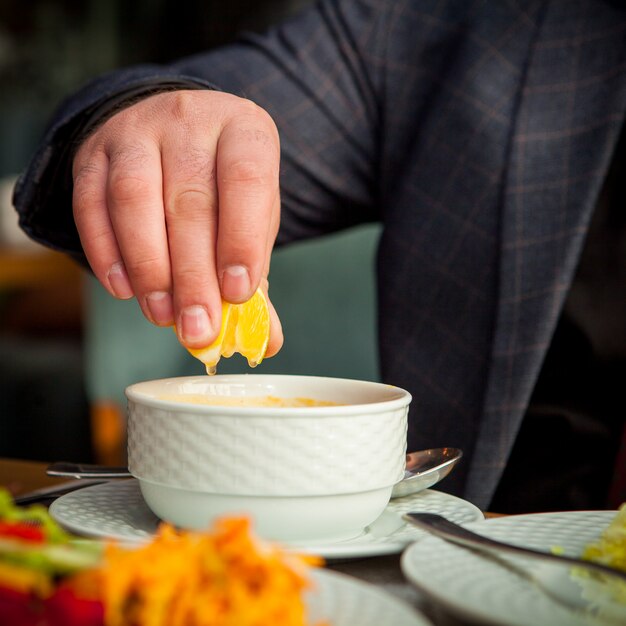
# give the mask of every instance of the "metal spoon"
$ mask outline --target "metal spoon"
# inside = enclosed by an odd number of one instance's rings
[[[406,457],[405,477],[393,487],[391,498],[402,497],[419,492],[432,486],[447,476],[462,456],[462,450],[447,447],[426,450],[409,453]],[[50,465],[46,472],[49,476],[79,479],[104,479],[127,478],[131,476],[127,467],[113,467],[65,462],[57,462]]]
[[[405,477],[393,487],[391,498],[397,498],[413,494],[428,488],[439,482],[449,474],[462,457],[462,452],[459,448],[445,447],[422,450],[406,454]]]
[[[54,477],[63,477],[79,479],[106,479],[127,478],[132,477],[127,467],[121,466],[108,466],[88,464],[82,464],[70,462],[55,462],[48,466],[46,470],[46,475]]]

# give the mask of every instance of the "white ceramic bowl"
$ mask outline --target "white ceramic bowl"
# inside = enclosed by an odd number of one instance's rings
[[[253,518],[256,531],[264,538],[294,543],[335,541],[356,536],[381,514],[388,503],[393,485],[403,477],[406,449],[407,412],[411,397],[405,390],[380,383],[319,377],[247,374],[173,378],[136,383],[127,388],[129,429],[128,455],[130,472],[138,479],[146,503],[158,517],[182,527],[203,529],[220,515],[246,514]],[[205,403],[198,398],[256,398],[269,396],[288,399],[302,397],[339,404],[335,406],[286,407],[222,406]]]

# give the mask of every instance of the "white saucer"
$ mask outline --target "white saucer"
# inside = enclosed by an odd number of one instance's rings
[[[145,504],[136,479],[114,481],[81,489],[62,496],[53,502],[49,510],[52,517],[69,531],[85,536],[136,543],[148,541],[155,532],[160,521]],[[463,499],[434,490],[425,490],[416,494],[392,500],[379,518],[355,538],[326,545],[293,545],[298,552],[316,554],[328,559],[358,558],[400,553],[406,546],[428,534],[401,520],[401,514],[411,511],[420,511],[438,513],[458,523],[468,523],[484,519],[482,512],[474,505]]]

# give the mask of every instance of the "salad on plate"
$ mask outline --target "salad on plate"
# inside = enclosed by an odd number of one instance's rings
[[[16,507],[7,491],[0,491],[0,626],[264,626],[271,623],[286,626],[329,626],[308,623],[304,594],[314,584],[308,574],[323,563],[318,557],[298,555],[256,538],[247,518],[226,516],[205,532],[179,530],[163,523],[151,543],[138,547],[78,538],[64,531],[41,506]]]

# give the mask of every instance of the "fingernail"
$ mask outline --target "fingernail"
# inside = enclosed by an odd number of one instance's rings
[[[109,270],[107,277],[108,282],[115,296],[121,299],[128,299],[133,297],[134,293],[123,263],[120,261],[113,264]]]
[[[146,297],[146,302],[153,320],[156,324],[163,325],[170,325],[173,323],[174,315],[172,297],[168,292],[160,291],[150,293]]]
[[[222,294],[227,300],[235,302],[241,302],[246,300],[250,295],[250,280],[247,268],[241,265],[234,265],[226,267],[222,275]]]
[[[205,308],[198,305],[194,305],[184,309],[181,314],[181,327],[180,331],[184,342],[197,343],[204,341],[208,343],[211,331],[211,327],[209,317]]]

